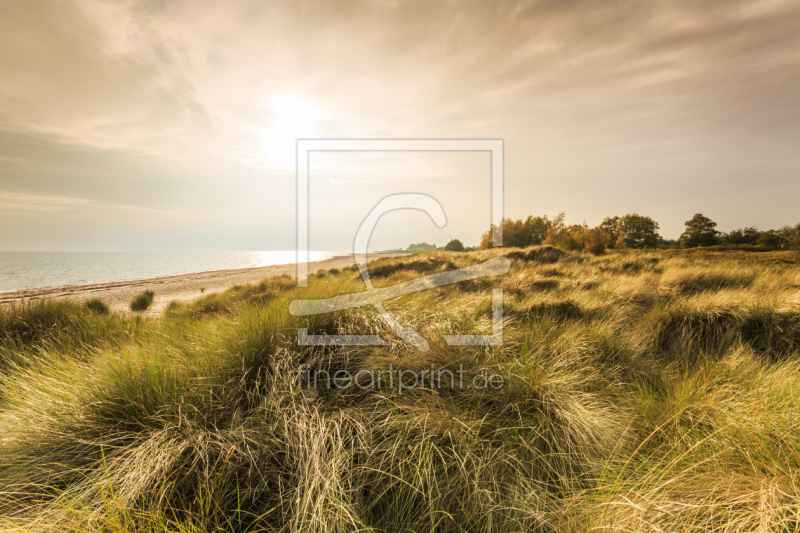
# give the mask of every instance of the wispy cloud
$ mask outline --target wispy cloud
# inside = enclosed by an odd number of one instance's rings
[[[0,191],[0,209],[17,212],[46,212],[50,213],[83,212],[90,210],[115,212],[120,211],[148,214],[168,218],[215,220],[219,220],[219,218],[205,216],[194,213],[176,210],[157,209],[145,206],[110,203],[101,203],[85,198],[17,193]]]

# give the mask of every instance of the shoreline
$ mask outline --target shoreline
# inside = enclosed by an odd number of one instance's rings
[[[159,315],[171,301],[188,302],[209,294],[223,291],[236,284],[256,283],[266,278],[288,274],[296,278],[297,263],[289,263],[280,265],[209,271],[158,277],[138,280],[108,282],[82,285],[70,285],[50,288],[28,289],[0,293],[0,305],[5,305],[43,298],[85,300],[95,297],[103,299],[113,312],[131,312],[128,307],[130,302],[139,292],[149,289],[155,291],[155,299],[149,309],[141,314],[146,315]],[[355,263],[353,255],[349,254],[307,263],[309,275],[321,270],[346,267]],[[369,260],[401,255],[397,253],[375,253],[367,255]]]

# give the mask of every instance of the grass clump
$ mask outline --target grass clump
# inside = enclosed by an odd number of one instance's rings
[[[111,311],[108,306],[102,299],[98,298],[91,298],[85,302],[86,308],[95,313],[100,314],[107,314]]]
[[[130,304],[130,309],[135,312],[144,311],[148,309],[152,303],[154,298],[154,292],[151,290],[145,290],[134,297]]]

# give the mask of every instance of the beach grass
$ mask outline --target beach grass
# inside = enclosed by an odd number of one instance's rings
[[[145,290],[140,293],[134,297],[130,304],[130,309],[133,311],[144,311],[148,309],[152,303],[154,298],[154,291],[150,290]]]
[[[370,263],[372,281],[377,288],[507,255],[513,267],[505,276],[434,288],[386,301],[386,310],[430,341],[430,350],[424,353],[397,338],[372,307],[306,317],[291,316],[288,303],[295,298],[324,298],[366,289],[355,267],[309,277],[308,288],[297,288],[294,278],[278,277],[209,294],[189,303],[171,303],[161,317],[96,312],[70,301],[39,300],[0,308],[0,531],[370,531],[374,532],[477,531],[795,531],[800,522],[800,263],[789,253],[616,252],[598,256],[536,247],[472,252],[431,252]],[[311,378],[346,371],[364,377],[392,369],[461,371],[467,385],[484,374],[501,377],[501,388],[470,387],[442,378],[412,387],[411,376],[369,387],[309,385]],[[492,332],[491,287],[504,288],[503,345],[450,347],[441,336]],[[380,335],[385,346],[298,346],[298,327],[312,334]]]
[[[91,298],[85,302],[86,308],[98,314],[108,314],[110,310],[108,306],[102,299],[98,298]]]

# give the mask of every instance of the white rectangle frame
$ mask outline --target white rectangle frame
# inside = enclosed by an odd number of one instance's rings
[[[297,282],[299,287],[307,287],[309,251],[309,160],[311,152],[318,151],[487,151],[491,153],[491,208],[492,242],[493,247],[502,246],[502,226],[504,203],[503,197],[504,167],[503,141],[499,139],[298,139],[296,144],[297,184]]]

